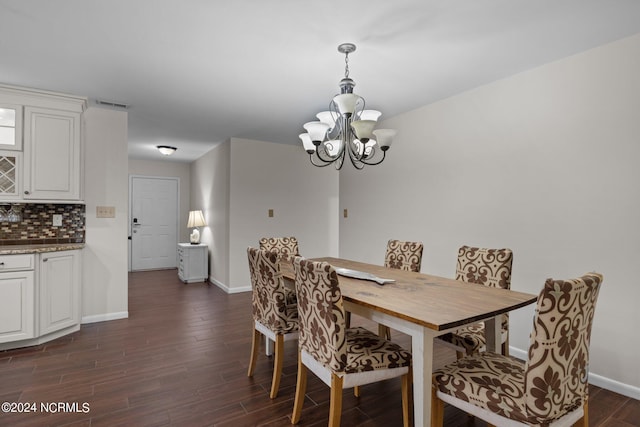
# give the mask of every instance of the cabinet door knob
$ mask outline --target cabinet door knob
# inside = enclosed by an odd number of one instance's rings
[[[42,258],[44,259],[41,261],[46,262],[48,261],[48,258]]]
[[[24,194],[29,195],[30,193],[27,189],[26,191],[25,189]]]

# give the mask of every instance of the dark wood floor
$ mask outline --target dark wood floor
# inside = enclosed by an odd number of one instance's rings
[[[40,346],[0,352],[0,402],[34,403],[38,404],[59,402],[79,405],[78,411],[49,414],[40,412],[15,414],[0,413],[0,426],[224,426],[235,427],[265,425],[272,426],[290,426],[296,375],[296,342],[287,342],[284,371],[279,396],[273,400],[269,399],[272,361],[261,353],[253,379],[246,377],[246,370],[250,350],[251,310],[249,293],[227,295],[215,286],[202,283],[185,285],[178,281],[175,269],[129,274],[129,319],[85,325],[79,332]],[[362,387],[362,397],[356,399],[350,390],[345,391],[342,421],[344,426],[401,426],[400,380],[396,379]],[[591,387],[590,408],[591,426],[640,426],[640,402],[596,387]],[[329,389],[311,374],[300,426],[322,426],[327,424]],[[479,426],[483,424],[448,406],[445,417],[445,426]],[[436,363],[441,364],[453,359],[453,352],[445,348],[437,348]],[[408,346],[408,337],[394,331],[393,338]],[[354,324],[373,326],[354,316]],[[88,403],[88,411],[83,412],[82,403]]]

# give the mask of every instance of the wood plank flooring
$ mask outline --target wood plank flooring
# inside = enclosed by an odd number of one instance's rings
[[[286,357],[279,396],[275,400],[268,399],[273,361],[261,353],[253,378],[246,377],[250,349],[251,323],[250,293],[228,295],[215,286],[203,283],[183,284],[178,280],[176,270],[133,273],[129,275],[129,319],[84,325],[78,333],[39,346],[0,352],[0,402],[36,403],[39,411],[30,413],[0,413],[0,426],[211,426],[228,427],[259,426],[289,426],[293,403],[296,374],[296,342],[285,342]],[[362,387],[362,396],[356,399],[350,389],[344,392],[342,426],[401,426],[400,379]],[[640,402],[596,387],[591,387],[590,410],[591,426],[640,426]],[[300,426],[323,426],[327,424],[329,409],[329,389],[311,373]],[[484,424],[451,407],[446,407],[445,426],[480,426]],[[436,364],[443,364],[455,357],[452,351],[443,347],[437,349]],[[39,404],[66,403],[54,413],[42,413]],[[393,338],[408,347],[409,338],[394,331]],[[354,325],[376,326],[354,316]]]

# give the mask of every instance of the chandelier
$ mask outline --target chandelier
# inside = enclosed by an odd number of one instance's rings
[[[340,93],[331,100],[328,111],[324,111],[317,114],[318,121],[307,122],[303,126],[307,132],[299,135],[305,150],[309,155],[311,163],[315,166],[323,167],[333,163],[336,169],[341,169],[347,154],[351,162],[356,169],[363,169],[365,165],[377,165],[383,161],[397,131],[390,129],[374,129],[381,112],[374,110],[365,110],[365,99],[352,92],[356,83],[349,77],[349,54],[356,50],[356,46],[350,42],[338,45],[338,52],[345,54],[345,71],[344,78],[339,82]]]

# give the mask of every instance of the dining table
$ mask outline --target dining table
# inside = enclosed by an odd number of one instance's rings
[[[433,370],[434,338],[453,331],[461,326],[480,321],[485,322],[486,351],[501,352],[501,314],[535,303],[537,295],[480,285],[432,275],[389,268],[377,265],[331,257],[312,259],[330,264],[337,271],[345,310],[409,335],[411,339],[411,348],[413,363],[414,426],[429,426],[431,421],[431,378]],[[288,263],[282,267],[283,276],[290,281],[294,280],[292,265]]]

